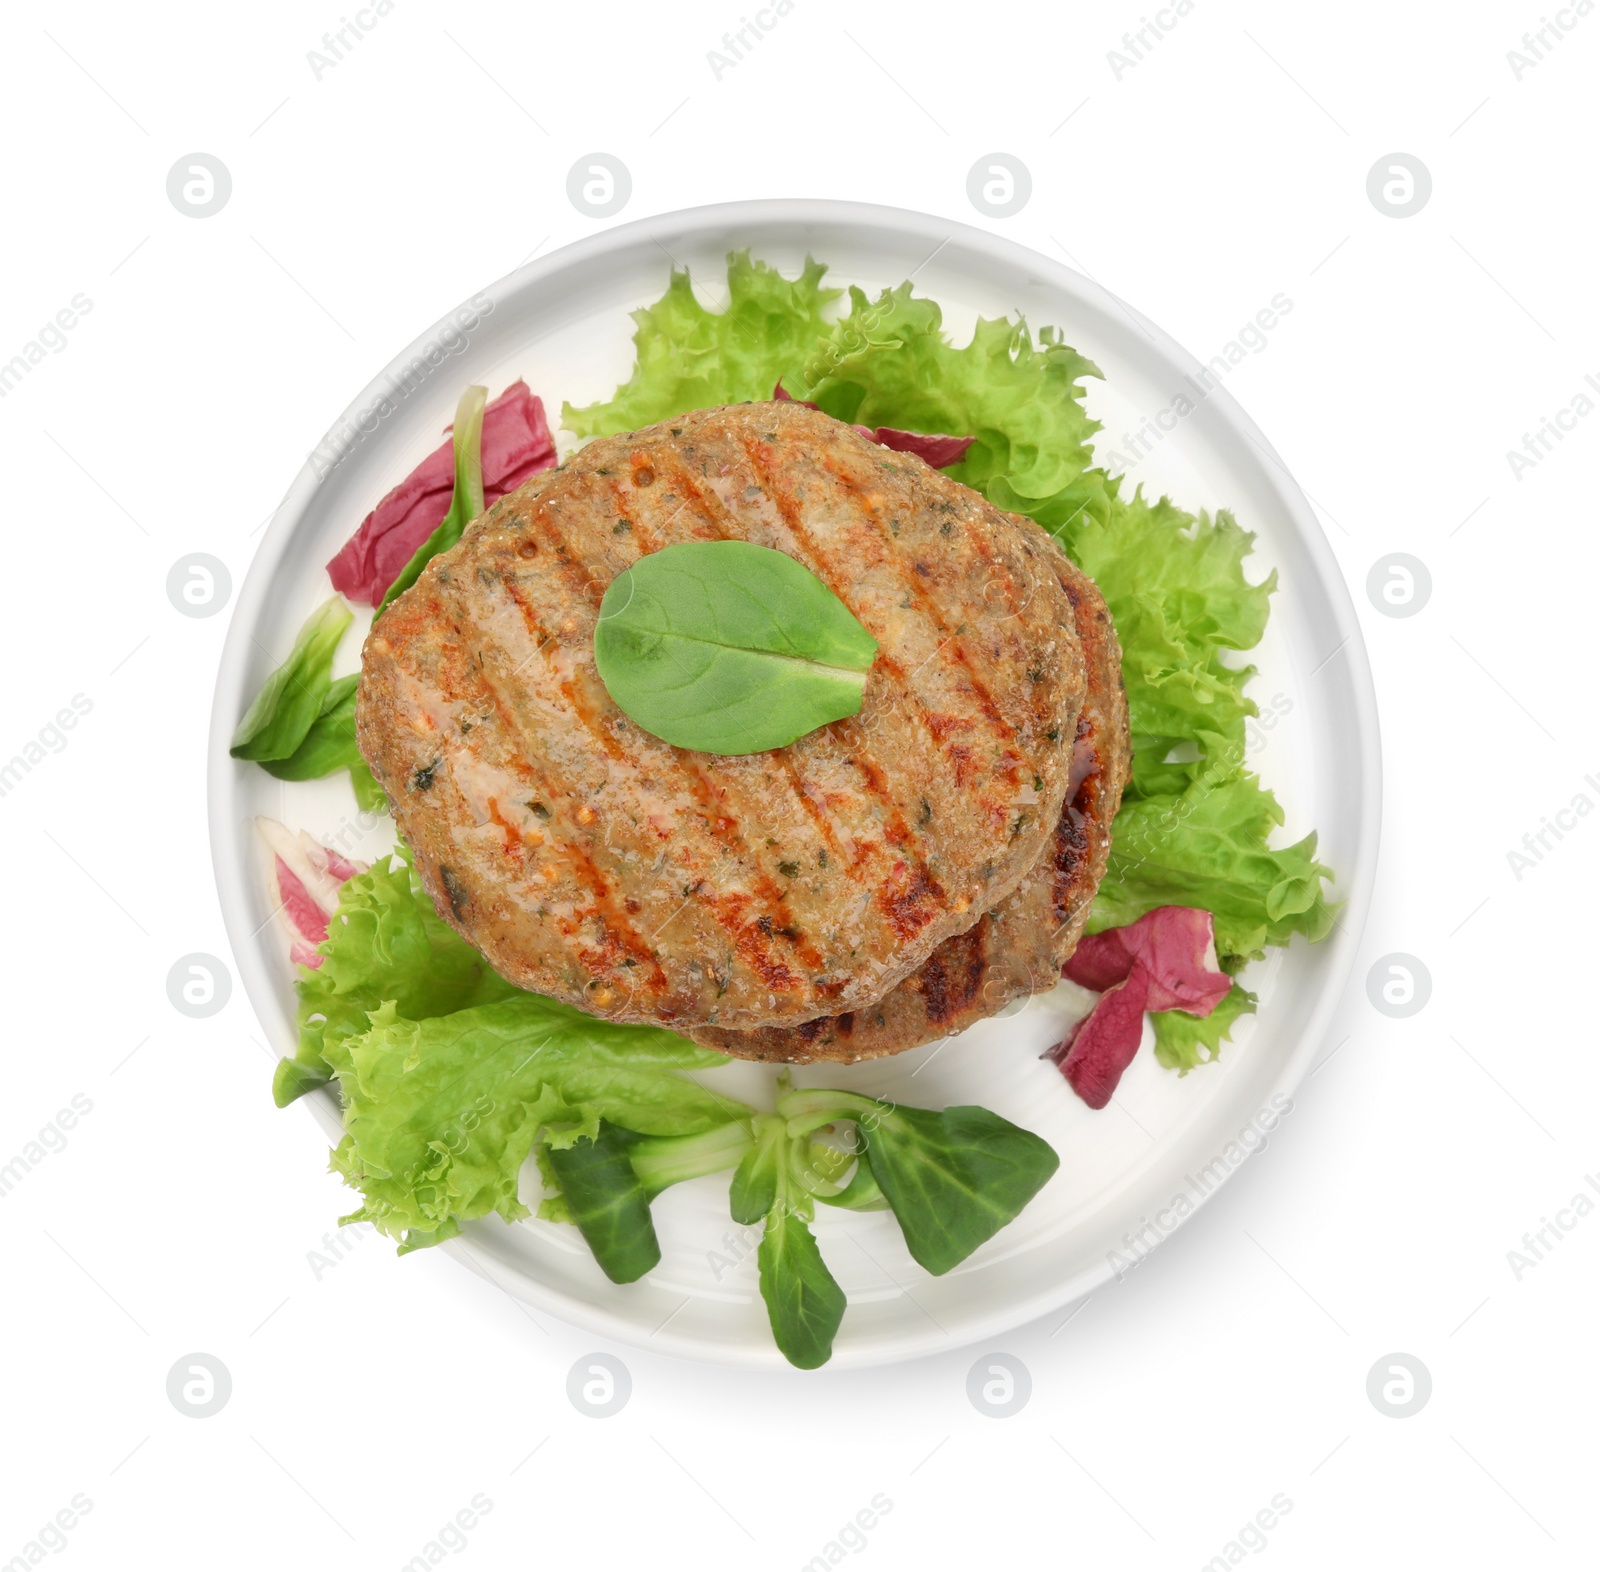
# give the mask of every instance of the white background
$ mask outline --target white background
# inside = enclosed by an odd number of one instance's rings
[[[706,58],[741,12],[704,3],[577,9],[400,2],[331,70],[307,63],[341,13],[311,4],[8,13],[0,363],[81,292],[93,307],[0,404],[10,602],[1,755],[17,752],[79,693],[93,709],[0,803],[10,933],[1,1162],[78,1094],[94,1108],[3,1197],[5,1362],[0,1392],[0,1565],[80,1492],[93,1503],[52,1554],[84,1566],[401,1567],[478,1493],[494,1504],[449,1560],[499,1567],[576,1557],[668,1567],[803,1568],[879,1493],[893,1506],[845,1559],[904,1568],[1044,1559],[1133,1568],[1203,1567],[1277,1494],[1293,1506],[1243,1559],[1283,1565],[1592,1566],[1598,1217],[1582,1217],[1519,1277],[1507,1255],[1600,1173],[1591,981],[1599,823],[1587,816],[1517,878],[1507,854],[1580,793],[1600,805],[1592,688],[1595,417],[1518,479],[1505,454],[1598,378],[1592,110],[1600,21],[1586,14],[1519,80],[1506,55],[1541,18],[1535,6],[1350,4],[1332,12],[1202,0],[1120,77],[1106,59],[1140,11],[994,3],[942,13],[801,1],[720,81]],[[752,1377],[622,1348],[633,1398],[613,1419],[585,1418],[566,1399],[567,1370],[595,1344],[436,1255],[397,1260],[370,1237],[319,1277],[308,1259],[347,1202],[310,1116],[271,1107],[267,1050],[242,993],[210,1021],[186,1020],[166,1000],[168,967],[193,950],[227,956],[206,853],[203,767],[211,686],[227,618],[183,619],[166,600],[167,569],[190,551],[211,552],[241,581],[263,522],[331,420],[404,343],[487,280],[598,227],[566,200],[567,170],[596,149],[620,156],[634,178],[623,220],[718,199],[796,194],[882,201],[986,225],[1082,268],[1207,359],[1279,291],[1296,307],[1228,382],[1316,502],[1362,615],[1384,716],[1384,861],[1362,958],[1323,1062],[1265,1152],[1120,1286],[996,1344],[1031,1371],[1032,1401],[1007,1420],[974,1411],[965,1378],[984,1347],[878,1371]],[[1391,1021],[1367,1002],[1366,968],[1396,950],[1424,960],[1434,993],[1420,1014]],[[1034,195],[1014,218],[983,218],[966,199],[967,170],[998,149],[1029,166]],[[194,1350],[227,1364],[233,1397],[213,1419],[186,1418],[166,1398],[168,1368]],[[199,222],[168,202],[167,170],[195,150],[221,158],[234,180],[227,208]],[[1380,616],[1364,590],[1373,563],[1400,550],[1429,566],[1433,598],[1412,618]],[[1412,1419],[1386,1417],[1366,1397],[1368,1369],[1399,1350],[1432,1371],[1432,1400]],[[1425,162],[1434,193],[1415,217],[1385,217],[1366,196],[1368,169],[1395,150]]]

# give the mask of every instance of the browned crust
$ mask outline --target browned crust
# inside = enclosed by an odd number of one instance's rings
[[[1089,680],[1076,743],[1081,775],[1044,856],[1015,892],[963,933],[945,941],[924,964],[877,1003],[845,1015],[819,1017],[795,1027],[740,1031],[706,1028],[690,1033],[702,1045],[737,1057],[786,1063],[849,1062],[892,1055],[959,1031],[1021,997],[1053,987],[1076,946],[1108,861],[1112,825],[1130,769],[1128,720],[1119,646],[1109,612],[1093,582],[1058,552],[1062,586],[1073,602]]]
[[[1086,684],[1074,613],[1045,534],[911,457],[877,447],[843,424],[793,403],[699,411],[639,432],[598,441],[496,505],[383,614],[367,639],[357,709],[358,737],[440,913],[510,981],[610,1019],[685,1027],[785,1025],[870,1004],[1021,883],[1051,838],[1070,779],[1070,743]],[[592,636],[599,599],[612,578],[642,555],[684,539],[744,538],[788,552],[827,581],[881,643],[861,713],[771,752],[726,758],[671,748],[637,727],[613,704],[594,668]]]

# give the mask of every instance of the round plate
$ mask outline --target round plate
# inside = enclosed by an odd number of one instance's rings
[[[671,260],[687,267],[707,303],[725,302],[725,253],[741,246],[792,275],[808,253],[830,265],[829,281],[877,291],[912,276],[962,343],[976,317],[1022,313],[1035,329],[1054,324],[1105,373],[1088,387],[1089,410],[1104,423],[1096,451],[1135,465],[1128,478],[1190,510],[1228,508],[1258,536],[1254,571],[1279,570],[1279,590],[1252,691],[1264,714],[1250,726],[1250,760],[1287,810],[1286,837],[1317,829],[1347,907],[1325,943],[1273,952],[1245,976],[1262,1001],[1217,1062],[1181,1078],[1157,1065],[1147,1041],[1106,1110],[1091,1112],[1041,1054],[1090,998],[1069,984],[942,1043],[862,1066],[799,1069],[798,1084],[839,1084],[915,1106],[979,1103],[1044,1136],[1062,1156],[1059,1172],[1017,1220],[955,1271],[935,1279],[913,1264],[891,1216],[818,1209],[819,1245],[849,1299],[832,1364],[860,1366],[934,1353],[995,1336],[1081,1297],[1129,1267],[1199,1206],[1264,1138],[1312,1062],[1353,962],[1373,882],[1379,826],[1379,741],[1370,673],[1351,599],[1313,512],[1260,431],[1201,367],[1158,328],[1081,275],[1004,239],[935,217],[863,204],[774,200],[707,207],[623,225],[534,262],[479,294],[407,350],[356,399],[300,473],[274,518],[237,601],[219,675],[210,738],[210,830],[223,913],[247,994],[278,1049],[292,1051],[294,1001],[287,938],[268,897],[269,858],[252,822],[265,813],[350,854],[373,858],[393,841],[389,820],[360,817],[344,779],[289,785],[226,754],[236,720],[311,608],[331,593],[324,567],[377,500],[439,442],[463,387],[525,379],[557,421],[563,398],[580,404],[604,397],[632,371],[631,310],[661,296]],[[730,1223],[725,1175],[670,1189],[654,1206],[664,1258],[647,1280],[622,1288],[605,1279],[573,1228],[539,1222],[476,1222],[446,1248],[533,1305],[605,1337],[717,1362],[781,1368],[755,1284],[756,1230]],[[709,1080],[759,1107],[771,1098],[772,1068],[742,1063],[707,1073]],[[307,1100],[332,1136],[339,1131],[337,1099],[326,1089]],[[361,618],[341,651],[341,670],[356,665]]]

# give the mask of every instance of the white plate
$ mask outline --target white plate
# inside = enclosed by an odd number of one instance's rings
[[[1160,1068],[1146,1045],[1107,1110],[1092,1113],[1040,1055],[1087,999],[1070,985],[942,1044],[863,1066],[799,1071],[799,1084],[839,1083],[915,1105],[981,1104],[1043,1135],[1061,1155],[1061,1169],[1019,1219],[954,1272],[934,1279],[913,1264],[890,1216],[818,1210],[817,1236],[849,1302],[832,1364],[859,1366],[919,1356],[994,1337],[1094,1290],[1183,1220],[1254,1148],[1312,1062],[1351,966],[1370,898],[1379,828],[1379,741],[1370,672],[1350,597],[1312,511],[1257,427],[1218,389],[1153,442],[1132,476],[1190,509],[1227,507],[1258,536],[1256,572],[1279,569],[1280,585],[1253,692],[1275,723],[1252,728],[1252,761],[1285,804],[1290,836],[1315,827],[1348,906],[1327,942],[1275,952],[1246,976],[1262,1003],[1218,1062],[1182,1078]],[[725,252],[742,246],[793,275],[808,252],[830,265],[830,283],[859,283],[872,293],[914,274],[919,291],[940,302],[959,343],[976,317],[1022,312],[1035,328],[1053,323],[1106,374],[1087,393],[1105,455],[1192,387],[1197,362],[1139,314],[1069,269],[993,235],[925,215],[847,202],[763,201],[696,209],[621,226],[523,267],[417,341],[361,394],[290,488],[240,592],[219,674],[210,741],[210,831],[224,916],[243,983],[274,1044],[293,1050],[293,997],[286,936],[268,900],[267,859],[251,821],[266,813],[353,853],[374,856],[389,843],[388,820],[363,824],[343,780],[289,786],[226,756],[233,724],[310,609],[330,593],[324,566],[378,498],[439,442],[462,388],[476,381],[498,390],[521,375],[551,410],[607,396],[632,367],[630,310],[662,294],[670,258],[688,266],[704,300],[725,301]],[[622,1288],[607,1282],[573,1229],[540,1223],[476,1222],[448,1249],[533,1305],[608,1338],[715,1361],[781,1368],[755,1287],[754,1232],[730,1224],[725,1176],[669,1190],[654,1207],[664,1259],[644,1282]],[[740,1064],[709,1074],[737,1097],[764,1102],[774,1072]],[[332,1136],[338,1132],[337,1100],[325,1090],[307,1101]],[[360,626],[343,647],[343,669],[354,669]]]

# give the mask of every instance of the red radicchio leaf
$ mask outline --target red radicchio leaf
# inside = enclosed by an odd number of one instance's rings
[[[1121,1077],[1136,1054],[1141,1041],[1145,1007],[1145,977],[1138,966],[1124,981],[1103,992],[1093,1008],[1071,1028],[1065,1040],[1042,1055],[1054,1062],[1085,1103],[1096,1110],[1106,1107]]]
[[[453,444],[448,439],[379,502],[327,568],[334,587],[354,602],[376,606],[410,558],[444,518],[449,507],[454,481]],[[485,408],[481,444],[485,506],[512,492],[532,475],[556,465],[556,450],[541,400],[519,379]]]
[[[284,913],[300,941],[314,946],[328,937],[329,917],[315,901],[302,882],[280,856],[275,859],[275,876]]]
[[[1232,987],[1232,979],[1217,966],[1212,913],[1199,909],[1169,906],[1153,909],[1132,924],[1084,938],[1063,969],[1069,979],[1102,995],[1090,1012],[1072,1028],[1065,1040],[1046,1052],[1090,1108],[1104,1108],[1138,1049],[1145,1011],[1180,1009],[1200,1017],[1207,1017]]]
[[[326,854],[326,871],[341,883],[366,870],[366,865],[349,861],[330,848],[323,848]]]
[[[292,932],[290,960],[314,970],[324,962],[316,947],[329,935],[330,909],[338,897],[317,876],[324,873],[337,886],[367,869],[367,864],[349,860],[330,848],[310,843],[305,836],[296,838],[283,831],[276,841],[292,854],[305,856],[301,870],[323,894],[321,900],[281,854],[274,855],[274,875],[279,901]]]
[[[889,449],[916,454],[933,468],[944,468],[959,462],[976,439],[971,436],[957,436],[937,434],[920,434],[889,427],[878,427],[872,434],[873,440]]]
[[[1134,923],[1084,938],[1064,968],[1064,976],[1084,987],[1103,992],[1128,977],[1138,964],[1150,980],[1152,996],[1146,1008],[1155,1011],[1178,1008],[1203,1017],[1228,993],[1232,981],[1217,965],[1212,914],[1202,909],[1168,906],[1152,909]]]
[[[960,462],[976,437],[916,433],[890,427],[870,428],[857,424],[853,428],[867,438],[892,450],[914,453],[934,468],[943,468]],[[810,409],[821,409],[811,401],[796,401],[784,390],[781,381],[776,384],[773,397],[778,401],[795,401]]]

